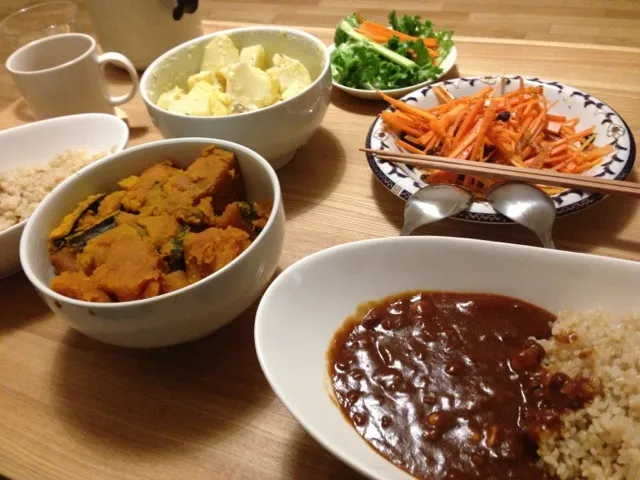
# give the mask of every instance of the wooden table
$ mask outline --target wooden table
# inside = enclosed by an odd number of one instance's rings
[[[361,477],[328,454],[292,419],[270,389],[259,367],[253,344],[254,307],[211,337],[186,345],[149,351],[130,350],[103,345],[75,332],[47,309],[21,273],[0,283],[0,472],[14,480],[44,478],[71,480],[97,478],[141,480],[148,479],[344,479]],[[279,174],[287,216],[287,234],[279,268],[283,269],[302,257],[330,246],[360,239],[399,234],[403,204],[377,183],[358,149],[381,103],[358,101],[336,90],[322,127]],[[640,49],[458,37],[459,63],[456,75],[515,73],[556,79],[595,94],[619,112],[637,134],[640,130],[640,85],[634,80],[640,68]],[[558,248],[640,260],[640,215],[637,202],[612,197],[588,210],[559,220],[554,232]],[[477,225],[449,220],[429,227],[422,233],[536,244],[533,235],[518,226]],[[125,107],[132,124],[130,146],[161,138],[150,122],[139,97]],[[0,129],[32,120],[21,101],[0,113]],[[330,43],[331,29],[307,28],[312,33]],[[206,23],[206,31],[233,26],[233,23]],[[114,89],[124,88],[122,76],[111,72]],[[631,179],[637,180],[638,166]]]

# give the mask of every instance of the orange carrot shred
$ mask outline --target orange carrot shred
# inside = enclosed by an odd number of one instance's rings
[[[393,129],[404,134],[404,140],[399,139],[395,142],[399,147],[411,152],[421,154],[427,152],[460,159],[579,174],[588,171],[602,162],[605,157],[614,151],[613,145],[595,146],[595,127],[584,128],[580,131],[575,130],[580,120],[576,117],[572,118],[550,112],[557,103],[545,98],[543,88],[537,85],[527,84],[521,79],[516,88],[504,93],[508,86],[502,81],[499,88],[486,87],[469,96],[455,98],[445,88],[437,86],[432,89],[439,104],[426,108],[396,100],[380,92],[381,97],[396,109],[392,112],[387,110],[380,114],[383,122]],[[484,198],[488,187],[494,184],[494,180],[466,175],[460,175],[435,169],[425,173],[428,183],[450,183],[463,185],[473,190],[479,198]],[[389,31],[382,33],[379,25],[363,22],[365,30],[371,35],[389,35]],[[563,189],[543,187],[550,194],[558,194]]]

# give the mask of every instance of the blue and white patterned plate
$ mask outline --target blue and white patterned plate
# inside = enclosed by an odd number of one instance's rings
[[[580,121],[576,128],[578,131],[595,125],[596,138],[594,143],[599,146],[609,144],[615,147],[615,151],[604,159],[601,164],[586,172],[585,175],[622,180],[626,178],[632,170],[635,159],[635,146],[632,134],[627,124],[612,108],[595,97],[575,88],[555,82],[547,81],[536,78],[524,78],[526,84],[543,86],[546,97],[552,102],[558,102],[552,109],[553,113],[570,117],[579,117]],[[427,185],[420,177],[420,173],[407,165],[388,162],[372,154],[367,154],[368,162],[376,178],[395,195],[406,200],[419,189]],[[487,77],[467,77],[448,80],[419,89],[403,97],[402,101],[424,108],[435,106],[438,102],[432,90],[436,85],[447,88],[455,98],[470,95],[490,85],[499,87],[501,76]],[[567,190],[553,197],[558,216],[570,214],[591,206],[603,199],[603,195],[575,190]],[[379,116],[373,123],[366,137],[366,147],[394,152],[404,151],[395,145],[396,133],[392,130],[385,127]],[[495,211],[487,202],[475,201],[469,208],[454,217],[463,220],[488,223],[510,223],[508,219]],[[519,88],[519,76],[505,76],[505,92]]]

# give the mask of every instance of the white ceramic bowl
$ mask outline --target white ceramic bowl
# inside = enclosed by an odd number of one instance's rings
[[[119,152],[125,147],[129,134],[128,126],[114,115],[93,113],[67,116],[40,121],[6,130],[0,132],[0,172],[16,168],[44,164],[51,160],[58,154],[71,149],[84,149],[90,154],[102,152]],[[20,270],[19,249],[20,238],[27,220],[0,232],[0,278],[10,275]]]
[[[442,62],[440,66],[442,73],[436,78],[410,86],[396,89],[382,90],[386,95],[396,99],[400,98],[414,91],[415,90],[439,81],[453,68],[457,60],[457,49],[454,45],[449,53]],[[377,92],[373,90],[358,89],[345,86],[339,83],[333,81],[333,86],[357,98],[369,100],[382,100]],[[336,48],[333,43],[329,48],[330,55]]]
[[[255,342],[259,361],[271,386],[292,414],[313,437],[342,460],[369,477],[381,480],[409,480],[413,478],[377,454],[345,419],[330,394],[332,387],[327,371],[326,353],[335,332],[360,303],[411,289],[494,293],[516,297],[535,304],[554,312],[566,308],[585,310],[602,307],[613,313],[637,313],[640,309],[637,287],[640,283],[640,263],[603,257],[499,243],[441,237],[397,237],[358,242],[334,247],[305,258],[283,272],[267,290],[258,308],[255,326]]]
[[[283,27],[244,27],[209,34],[185,43],[167,52],[154,61],[144,73],[141,80],[141,94],[151,117],[165,138],[196,136],[226,139],[245,145],[263,156],[277,169],[289,162],[298,148],[305,144],[323,120],[330,100],[331,80],[328,48],[318,39],[302,31]],[[175,86],[186,87],[187,77],[199,72],[204,48],[212,39],[221,35],[227,35],[238,48],[258,44],[263,45],[269,59],[276,53],[281,53],[301,61],[309,71],[313,82],[309,87],[293,98],[256,111],[218,117],[197,117],[171,113],[157,107],[155,103],[160,94]]]
[[[266,160],[248,148],[226,141],[201,138],[187,138],[154,142],[128,149],[111,157],[108,161],[95,164],[58,186],[36,210],[27,224],[20,245],[20,257],[25,273],[50,308],[80,332],[109,344],[132,347],[155,347],[185,342],[206,336],[231,321],[255,301],[273,274],[277,266],[284,238],[284,216],[279,183],[275,172]],[[262,202],[273,202],[271,216],[264,229],[252,244],[240,256],[220,270],[202,280],[177,291],[149,299],[109,304],[93,303],[75,300],[56,293],[48,287],[54,274],[48,258],[47,245],[48,234],[79,201],[94,193],[113,191],[118,180],[139,173],[146,168],[166,159],[171,159],[176,166],[187,167],[197,157],[204,147],[213,143],[236,153],[243,176],[248,200]]]

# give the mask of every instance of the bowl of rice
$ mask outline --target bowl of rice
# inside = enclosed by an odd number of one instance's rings
[[[54,118],[0,131],[0,149],[3,153],[0,163],[0,279],[20,270],[19,243],[26,221],[37,206],[57,185],[87,166],[113,153],[121,151],[127,143],[129,132],[126,123],[114,115],[91,113]]]

